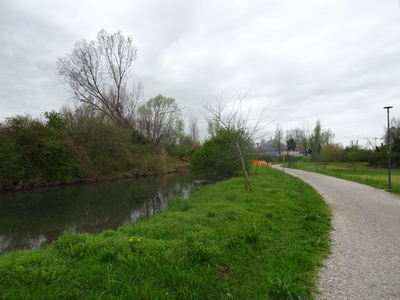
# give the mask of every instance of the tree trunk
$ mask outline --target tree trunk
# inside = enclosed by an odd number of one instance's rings
[[[252,192],[252,190],[249,179],[246,167],[240,148],[239,144],[236,140],[236,146],[238,150],[239,155],[241,160],[243,175],[244,173],[245,187],[246,191],[249,190]]]

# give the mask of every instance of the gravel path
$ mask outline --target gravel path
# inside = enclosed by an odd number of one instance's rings
[[[291,169],[285,169],[286,172],[300,178],[315,188],[323,197],[330,207],[333,217],[333,230],[331,234],[332,244],[331,253],[320,270],[317,287],[320,293],[314,297],[319,300],[338,299],[354,299],[367,300],[400,299],[400,197],[378,189],[344,180],[315,173]]]

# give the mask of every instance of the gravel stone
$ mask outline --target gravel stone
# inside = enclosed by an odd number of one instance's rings
[[[324,262],[324,266],[319,270],[317,287],[318,291],[314,298],[318,300],[345,299],[351,300],[355,299],[369,300],[400,299],[400,197],[382,190],[352,182],[320,174],[292,169],[284,169],[287,173],[298,177],[312,186],[320,193],[329,206],[332,214],[331,253]]]

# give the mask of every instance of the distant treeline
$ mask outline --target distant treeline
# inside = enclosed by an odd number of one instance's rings
[[[172,170],[177,170],[198,145],[181,131],[160,143],[159,139],[156,144],[144,134],[137,130],[124,128],[115,124],[104,114],[85,106],[82,106],[73,110],[65,108],[60,112],[53,111],[44,113],[40,118],[34,118],[28,115],[10,117],[0,124],[0,190],[29,188],[50,185],[99,180],[147,174],[162,173]]]

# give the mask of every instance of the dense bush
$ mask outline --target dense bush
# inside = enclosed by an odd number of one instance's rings
[[[47,182],[68,182],[80,178],[81,170],[73,150],[73,143],[66,134],[53,128],[47,126],[37,119],[33,119],[28,116],[18,116],[13,118],[8,119],[6,123],[1,125],[0,138],[0,161],[2,162],[0,168],[0,188],[11,188],[14,186],[19,186],[34,185]]]
[[[193,155],[190,162],[190,169],[196,176],[215,181],[226,179],[234,176],[239,171],[242,169],[241,161],[237,147],[238,144],[247,166],[250,158],[254,156],[252,143],[250,139],[245,136],[242,132],[232,130],[220,129],[215,136],[206,141],[203,146],[196,150]]]
[[[376,151],[370,156],[369,161],[370,165],[385,168],[387,168],[388,164],[388,160],[387,147],[384,146],[379,149],[379,151]],[[391,152],[391,167],[394,168],[400,168],[400,153],[395,152]]]
[[[138,132],[120,127],[111,122],[105,115],[86,107],[79,107],[74,110],[65,109],[61,112],[45,112],[44,119],[34,118],[27,115],[11,117],[0,125],[0,189],[16,189],[57,184],[116,177],[139,174],[164,172],[173,168],[175,162],[170,159],[165,151],[155,150],[151,142]]]

